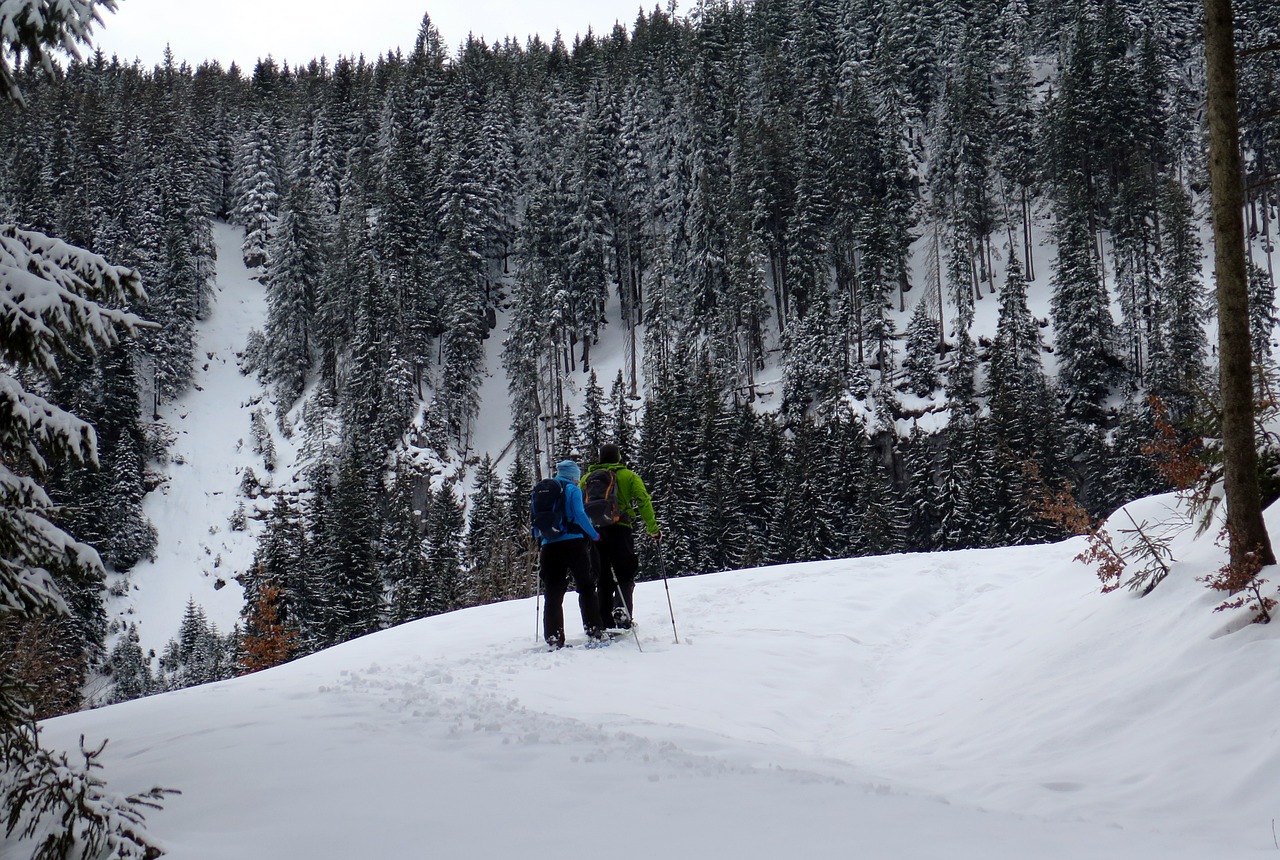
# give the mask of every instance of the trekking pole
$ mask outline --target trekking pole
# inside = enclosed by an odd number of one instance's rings
[[[626,618],[639,651],[644,652],[640,643],[636,626],[630,612],[626,607],[625,597],[621,588],[620,582],[614,576],[615,587],[615,591],[620,602],[620,606]]]
[[[659,543],[658,552],[660,575],[661,575],[666,593],[673,630],[675,644],[679,644],[678,635],[666,572],[664,555],[660,544]]]
[[[530,553],[529,571],[531,576],[534,580],[535,588],[535,641],[541,641],[542,637],[541,630],[540,604],[541,590],[541,580],[536,571],[536,555],[532,555],[532,550],[528,550]]]

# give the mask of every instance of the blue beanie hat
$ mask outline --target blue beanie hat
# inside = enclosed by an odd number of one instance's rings
[[[567,459],[557,464],[557,477],[564,478],[571,481],[576,482],[581,478],[581,471],[578,465],[572,460]]]

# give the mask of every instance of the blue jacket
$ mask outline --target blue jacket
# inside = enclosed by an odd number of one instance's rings
[[[577,526],[582,532],[568,531],[558,537],[541,539],[541,545],[570,540],[578,540],[585,536],[594,541],[599,540],[599,535],[587,516],[584,509],[582,492],[576,483],[565,478],[559,477],[555,479],[564,484],[565,504],[565,520],[571,526]]]

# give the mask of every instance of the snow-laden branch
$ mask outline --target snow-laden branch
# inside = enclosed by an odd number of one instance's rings
[[[113,12],[117,9],[116,0],[0,0],[0,82],[8,99],[19,104],[24,102],[12,71],[20,66],[23,53],[38,61],[48,74],[53,70],[51,51],[59,51],[73,58],[79,58],[79,44],[89,45],[94,25],[103,23],[98,8]]]
[[[58,377],[58,358],[74,351],[90,354],[119,342],[121,338],[151,325],[132,313],[110,306],[145,300],[136,270],[113,266],[101,257],[40,233],[0,224],[0,615],[15,611],[20,615],[47,610],[66,611],[49,571],[100,571],[102,566],[96,550],[75,540],[52,522],[56,507],[38,482],[49,466],[45,458],[97,465],[96,437],[91,426],[23,385],[28,377],[46,381]]]
[[[96,438],[89,424],[38,395],[27,391],[9,374],[0,368],[0,451],[25,451],[26,458],[37,472],[43,472],[47,467],[43,452],[47,452],[56,457],[97,466]]]
[[[40,372],[57,377],[57,357],[76,345],[90,352],[117,343],[121,333],[131,333],[148,325],[139,316],[98,303],[121,304],[146,299],[136,270],[111,265],[104,258],[37,232],[21,230],[13,225],[0,225],[0,360],[16,366],[33,363]]]

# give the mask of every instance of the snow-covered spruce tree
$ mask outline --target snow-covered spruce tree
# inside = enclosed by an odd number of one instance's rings
[[[470,498],[463,557],[468,579],[474,584],[474,597],[479,604],[491,603],[509,597],[503,569],[494,562],[501,557],[505,523],[501,513],[501,481],[490,457],[487,453],[476,470],[473,493]]]
[[[499,530],[502,539],[490,563],[496,573],[492,577],[501,587],[503,599],[534,595],[538,587],[536,581],[537,544],[529,532],[529,488],[533,482],[530,470],[524,463],[517,459],[512,465],[499,493],[498,510],[502,525]]]
[[[99,466],[93,469],[70,463],[54,464],[44,483],[58,513],[57,523],[80,540],[94,547],[108,571],[127,572],[138,560],[151,556],[157,534],[141,508],[146,489],[143,474],[148,450],[138,418],[139,408],[134,344],[119,344],[104,351],[96,360],[64,360],[60,382],[50,388],[51,399],[89,423],[96,432]],[[39,716],[78,708],[85,668],[104,659],[108,629],[101,577],[56,576],[54,580],[72,612],[66,617],[43,621],[32,648],[25,651],[28,672],[41,668],[56,671],[37,685],[41,695],[36,711]]]
[[[911,392],[921,397],[929,397],[939,384],[939,375],[937,371],[937,356],[941,338],[941,328],[928,301],[922,300],[917,303],[906,332],[906,353],[903,363]]]
[[[632,402],[628,397],[622,372],[620,369],[615,378],[610,395],[610,440],[618,445],[625,457],[634,452],[636,435]]]
[[[161,683],[165,690],[175,690],[226,679],[234,676],[238,670],[238,665],[232,654],[232,642],[239,637],[235,632],[229,638],[221,636],[215,624],[209,621],[202,607],[189,598],[177,637],[168,642],[160,659]]]
[[[1043,470],[1054,440],[1053,430],[1056,420],[1053,396],[1041,362],[1042,344],[1039,327],[1027,306],[1027,289],[1018,258],[1011,255],[1004,284],[999,297],[1000,306],[996,337],[992,347],[986,386],[986,392],[995,434],[1008,449],[1009,455],[1018,461],[1035,460]]]
[[[907,548],[916,551],[929,551],[935,548],[935,537],[940,529],[941,513],[939,509],[935,462],[935,442],[939,437],[935,435],[926,436],[917,424],[913,424],[910,436],[898,441],[898,451],[902,461],[905,485],[902,502],[908,518],[904,538]]]
[[[889,475],[876,457],[874,448],[867,446],[862,436],[854,436],[858,443],[849,456],[866,459],[865,467],[861,471],[862,482],[856,490],[857,505],[850,518],[858,523],[859,555],[877,555],[900,552],[905,549],[911,513],[900,494],[894,492]]]
[[[842,347],[826,297],[822,296],[810,306],[805,314],[793,312],[785,338],[787,357],[784,368],[784,413],[800,416],[812,407],[820,414],[829,415],[845,390],[842,368],[843,360]]]
[[[1148,386],[1169,408],[1175,421],[1190,417],[1196,400],[1206,385],[1209,344],[1205,323],[1209,312],[1202,278],[1203,252],[1195,228],[1192,206],[1186,189],[1172,178],[1165,183],[1161,199],[1159,224],[1161,232],[1160,253],[1162,280],[1158,319],[1159,328],[1152,340]],[[1275,322],[1269,317],[1252,325],[1255,361],[1269,353],[1270,334]],[[1268,295],[1260,305],[1274,315],[1272,297]],[[1267,285],[1272,282],[1264,275]]]
[[[662,549],[668,565],[676,570],[693,571],[693,550],[691,543],[695,534],[696,511],[688,499],[690,488],[685,476],[695,473],[690,455],[701,450],[699,433],[701,428],[691,423],[688,416],[695,411],[691,403],[687,370],[665,371],[656,381],[642,413],[639,452],[631,456],[652,495],[662,500],[664,538]]]
[[[59,359],[75,349],[91,350],[116,344],[122,333],[137,331],[143,322],[132,314],[103,306],[100,302],[119,304],[143,299],[136,272],[113,267],[105,260],[45,235],[0,225],[0,626],[8,632],[69,611],[55,577],[99,582],[104,573],[98,553],[55,525],[53,502],[39,482],[53,458],[94,465],[97,459],[96,437],[91,426],[54,405],[39,392],[59,375]],[[29,694],[5,653],[0,662],[0,756],[5,761],[0,786],[6,810],[6,838],[38,838],[41,856],[68,857],[74,851],[89,856],[145,857],[158,855],[144,830],[142,808],[154,804],[165,792],[157,789],[125,799],[109,793],[96,773],[98,750],[86,749],[84,769],[72,767],[64,754],[41,749]]]
[[[437,197],[435,161],[438,157],[438,125],[427,111],[428,96],[407,89],[423,82],[421,63],[415,58],[384,99],[380,111],[379,145],[375,160],[376,182],[370,199],[378,214],[371,233],[379,262],[393,302],[385,323],[387,337],[401,354],[414,360],[416,369],[426,364],[432,338],[441,333],[440,310],[448,291],[433,289],[430,277],[430,260],[439,244],[439,227],[431,211]]]
[[[93,425],[96,433],[100,468],[93,470],[72,467],[57,470],[49,486],[52,499],[67,510],[61,522],[73,534],[96,548],[105,564],[114,571],[126,571],[153,552],[157,538],[155,529],[143,512],[142,504],[146,491],[144,474],[148,453],[147,441],[137,417],[140,413],[137,356],[133,344],[123,344],[108,350],[94,362],[79,362],[63,378],[74,390],[64,397],[60,391],[58,400]]]
[[[396,624],[427,616],[426,598],[430,590],[424,548],[425,515],[417,504],[430,505],[430,473],[422,473],[407,455],[397,458],[385,500],[386,510],[381,522],[378,550],[378,564],[382,580],[388,585],[389,621]]]
[[[236,222],[244,226],[246,233],[241,247],[245,266],[252,269],[263,265],[268,260],[268,249],[274,229],[279,207],[280,187],[279,172],[270,118],[261,112],[254,117],[242,143],[237,160],[236,173],[237,196],[234,215]]]
[[[306,184],[298,181],[292,187],[281,210],[280,220],[270,246],[264,281],[267,289],[268,315],[266,325],[268,374],[276,387],[277,401],[286,410],[301,394],[314,360],[315,346],[313,330],[319,286],[323,271],[320,230],[313,216],[311,198]]]
[[[1250,329],[1253,340],[1253,353],[1255,364],[1264,369],[1270,367],[1274,361],[1271,333],[1279,322],[1275,306],[1276,286],[1266,271],[1255,265],[1249,269],[1249,297]]]
[[[306,533],[300,515],[286,493],[277,493],[255,551],[253,564],[238,580],[245,590],[245,636],[252,636],[255,622],[251,614],[267,607],[259,605],[259,593],[269,587],[276,589],[276,596],[270,600],[278,623],[283,623],[300,632],[301,638],[296,644],[296,650],[306,653],[316,650],[318,637],[314,629],[317,612],[308,571],[312,562]]]
[[[1059,252],[1054,263],[1052,309],[1059,366],[1059,385],[1068,411],[1086,421],[1101,422],[1102,402],[1116,379],[1119,363],[1114,354],[1114,327],[1106,286],[1099,275],[1094,231],[1090,227],[1083,193],[1069,195],[1059,203],[1055,234]]]
[[[337,467],[336,479],[324,510],[324,522],[313,523],[313,529],[322,533],[318,536],[315,572],[328,589],[320,604],[324,645],[337,644],[381,629],[383,610],[383,589],[377,569],[375,544],[377,540],[375,494],[379,481],[377,470],[366,463],[360,453],[369,447],[357,438],[348,441]]]
[[[585,454],[592,462],[601,444],[612,440],[608,425],[609,421],[604,409],[603,392],[598,383],[595,370],[591,370],[584,396],[583,410],[579,418],[579,436]]]
[[[478,224],[464,206],[465,197],[460,193],[452,198],[440,218],[445,240],[441,259],[435,271],[435,288],[447,297],[444,306],[444,331],[442,342],[443,365],[437,402],[443,412],[451,438],[462,442],[469,440],[472,425],[479,411],[479,390],[483,375],[484,350],[483,342],[489,335],[486,319],[486,299],[479,272],[484,260],[479,252]]]
[[[143,697],[156,692],[156,685],[151,673],[146,656],[142,652],[136,625],[131,623],[112,649],[107,662],[112,680],[112,685],[109,703],[117,703]]]
[[[433,593],[427,602],[434,613],[451,611],[474,603],[475,584],[464,567],[462,553],[462,537],[465,523],[463,509],[452,484],[445,483],[435,494],[429,509],[425,553],[429,580]]]
[[[190,80],[171,65],[156,69],[146,103],[152,108],[134,119],[130,102],[138,98],[125,85],[120,72],[112,66],[111,83],[120,91],[109,100],[108,128],[136,124],[128,137],[115,131],[108,147],[89,137],[79,157],[105,161],[101,172],[116,179],[96,193],[109,215],[96,246],[138,266],[148,290],[147,316],[160,325],[141,340],[160,399],[171,399],[183,391],[192,380],[195,321],[206,313],[211,299],[214,256],[210,205],[202,179],[206,168],[192,139],[192,125],[186,90]],[[92,101],[91,92],[74,92],[70,96],[78,101]]]
[[[952,255],[964,254],[967,258],[976,298],[981,298],[981,281],[990,282],[990,237],[995,221],[992,156],[995,145],[992,136],[995,113],[991,83],[991,61],[980,26],[975,22],[964,27],[951,62],[951,78],[938,104],[939,122],[934,138],[934,174],[931,182],[935,207],[942,205],[953,232]]]
[[[1028,54],[1030,47],[1028,12],[1025,0],[1014,0],[1003,9],[999,19],[1002,37],[995,77],[997,84],[995,100],[995,148],[994,165],[997,171],[1006,212],[1006,226],[1009,233],[1010,255],[1020,243],[1025,276],[1030,280],[1035,279],[1032,233],[1032,189],[1038,169],[1035,141],[1035,115],[1034,76]],[[1014,230],[1020,228],[1020,241],[1015,243]]]
[[[64,52],[78,57],[77,45],[88,45],[95,25],[102,24],[100,8],[114,13],[117,5],[116,0],[61,0],[55,3],[48,0],[6,0],[0,11],[0,88],[0,100],[20,107],[26,104],[15,75],[25,61],[38,63],[47,74],[52,74],[54,54]]]

